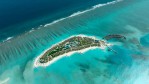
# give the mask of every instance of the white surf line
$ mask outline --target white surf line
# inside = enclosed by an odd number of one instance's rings
[[[37,57],[35,58],[33,67],[37,67],[41,66],[46,67],[50,65],[56,61],[66,56],[70,56],[75,53],[85,53],[87,51],[99,48],[102,49],[104,49],[108,46],[104,46],[102,45],[99,47],[95,46],[97,47],[91,47],[76,51],[72,51],[64,54],[62,55],[60,55],[54,58],[50,61],[46,63],[41,63],[43,64],[39,63],[39,58],[45,54],[48,50],[57,45],[65,41],[70,38],[77,36],[84,37],[92,38],[93,39],[97,39],[97,38],[93,36],[89,36],[80,34],[81,35],[75,35],[71,36],[68,38],[64,40],[53,45],[49,48],[47,49]],[[108,44],[106,45],[110,46],[113,44]]]
[[[70,16],[56,20],[48,24],[47,24],[43,26],[46,27],[48,26],[56,23],[64,20],[68,18],[71,18],[75,16],[80,15],[93,10],[100,7],[108,5],[117,3],[122,1],[124,0],[116,0],[114,1],[101,4],[96,4],[98,5],[92,6],[92,7],[88,9],[83,11],[79,11],[70,15]]]
[[[7,38],[5,38],[7,39],[2,41],[5,42],[10,40],[15,37],[9,37]]]
[[[114,1],[101,4],[96,4],[98,5],[92,6],[92,7],[88,9],[83,11],[79,11],[70,15],[70,16],[56,20],[50,23],[43,25],[45,26],[42,25],[40,25],[40,27],[43,26],[43,27],[47,27],[48,26],[56,23],[64,20],[68,18],[71,18],[75,16],[80,15],[95,9],[100,7],[108,5],[117,3],[122,1],[124,0],[116,0]],[[34,31],[34,28],[33,28],[28,32],[24,34],[26,34],[30,33]],[[4,40],[3,42],[7,41],[8,40]],[[41,29],[42,28],[37,28],[37,29]],[[11,38],[12,39],[7,39],[9,40],[13,39]],[[18,37],[19,37],[19,36],[18,35]]]
[[[2,81],[0,79],[0,84],[7,84],[7,83],[10,79],[11,78],[6,78],[6,79]]]

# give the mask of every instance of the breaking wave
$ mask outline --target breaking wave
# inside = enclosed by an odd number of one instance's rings
[[[70,15],[71,16],[66,17],[56,20],[55,20],[52,22],[44,25],[40,25],[37,29],[40,29],[42,26],[47,27],[50,25],[52,25],[59,22],[64,20],[68,18],[72,18],[72,17],[80,15],[95,9],[100,7],[108,5],[118,3],[116,2],[124,1],[122,0],[116,0],[114,1],[101,4],[96,4],[98,5],[92,6],[92,7],[88,9],[83,11],[79,11]],[[9,37],[5,40],[2,41],[5,42],[11,40],[12,38],[16,38],[14,37]],[[26,33],[30,33],[36,30],[36,28],[32,28],[29,32]]]
[[[84,11],[81,11],[74,13],[71,15],[67,17],[56,20],[51,23],[45,25],[41,25],[37,28],[33,28],[30,31],[20,35],[12,38],[12,37],[7,38],[7,40],[1,43],[0,44],[0,66],[4,67],[4,68],[1,69],[0,72],[4,70],[13,64],[7,61],[15,61],[18,57],[22,58],[18,60],[24,60],[19,62],[23,62],[22,63],[28,60],[28,58],[32,59],[33,58],[39,54],[49,46],[53,40],[58,38],[58,37],[63,35],[64,33],[68,33],[68,35],[73,32],[75,27],[79,27],[81,25],[80,22],[83,22],[79,19],[74,23],[75,20],[69,18],[75,18],[73,17],[78,16],[80,15],[91,11],[95,9],[106,5],[118,3],[117,2],[123,1],[121,0],[118,0],[110,2],[103,4],[99,4],[91,7],[91,8]],[[10,65],[7,67],[5,67],[7,65],[5,64]],[[62,21],[64,21],[62,23],[58,23]],[[67,21],[68,19],[70,21]],[[62,20],[67,20],[65,21]],[[57,25],[52,25],[55,24]],[[66,35],[65,38],[67,37]],[[62,25],[64,26],[61,26]],[[11,64],[8,64],[9,63]]]
[[[14,37],[9,37],[5,40],[2,41],[5,42],[10,40]]]
[[[80,15],[95,9],[100,7],[108,5],[118,3],[116,2],[124,1],[122,0],[114,0],[116,1],[109,2],[102,4],[98,4],[94,6],[93,6],[89,9],[83,11],[79,11],[70,15],[70,16],[56,20],[48,24],[44,25],[44,27],[47,27],[48,26],[56,23],[66,19],[68,18],[72,18],[72,17]]]

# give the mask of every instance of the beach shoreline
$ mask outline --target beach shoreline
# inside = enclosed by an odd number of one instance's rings
[[[99,48],[99,49],[103,49],[103,50],[107,47],[102,45],[100,47],[98,46],[85,48],[81,50],[73,51],[66,53],[65,53],[54,58],[50,61],[46,63],[39,63],[38,61],[41,56],[42,56],[49,50],[53,47],[65,41],[70,38],[78,36],[82,37],[86,37],[94,39],[99,39],[94,36],[89,36],[81,34],[80,35],[76,35],[70,36],[70,37],[63,40],[57,43],[52,45],[51,47],[47,49],[38,56],[35,58],[33,67],[35,68],[36,67],[45,67],[49,66],[58,60],[66,56],[70,56],[74,54],[75,53],[84,53],[90,50],[93,50]],[[110,46],[112,44],[106,44]]]

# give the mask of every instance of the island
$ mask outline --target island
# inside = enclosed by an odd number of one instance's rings
[[[76,52],[80,52],[86,49],[88,50],[94,48],[103,48],[107,46],[108,44],[107,45],[106,41],[97,39],[97,38],[89,36],[81,35],[75,35],[77,36],[72,36],[69,38],[57,44],[56,44],[44,52],[43,54],[36,58],[35,63],[36,68],[38,66],[48,66],[50,64],[50,60],[51,61],[62,56],[68,55],[70,53]]]

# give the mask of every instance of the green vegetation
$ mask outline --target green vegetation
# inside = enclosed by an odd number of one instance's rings
[[[77,37],[74,37],[70,38],[59,44],[58,44],[47,51],[40,59],[40,63],[45,63],[51,60],[52,60],[52,58],[56,57],[65,53],[67,53],[71,51],[79,50],[92,46],[100,46],[100,42],[101,41],[97,40],[87,37],[75,36]]]

